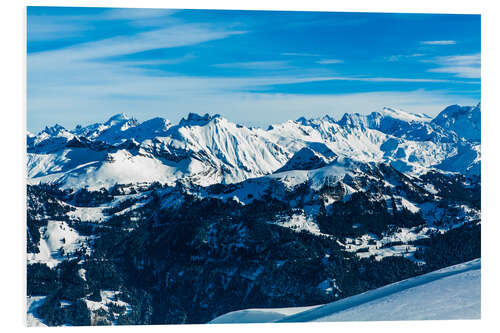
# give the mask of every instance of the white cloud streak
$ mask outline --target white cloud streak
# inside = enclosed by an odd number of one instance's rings
[[[91,42],[84,43],[58,50],[31,54],[28,58],[32,60],[31,66],[34,62],[58,66],[59,61],[70,62],[74,62],[130,54],[154,49],[178,47],[197,44],[213,40],[225,38],[232,35],[246,33],[243,31],[235,31],[213,30],[202,25],[192,24],[183,24],[136,34],[131,36],[119,36]]]
[[[316,63],[324,65],[327,64],[336,64],[343,63],[343,61],[338,59],[323,59],[316,62]]]
[[[403,55],[393,55],[385,58],[386,60],[390,62],[394,62],[401,61],[401,60],[413,58],[420,57],[424,56],[426,54],[418,53],[413,53],[415,54]]]
[[[421,44],[426,45],[452,45],[456,44],[456,41],[452,40],[438,40],[434,41],[421,41]]]
[[[306,53],[302,53],[288,52],[284,52],[286,53],[281,53],[281,55],[286,56],[290,56],[307,57],[317,57],[322,56],[318,54]]]
[[[28,41],[48,41],[75,37],[91,29],[91,25],[86,21],[82,21],[77,17],[39,16],[41,15],[28,15],[27,20],[27,35]]]
[[[196,56],[189,54],[186,55],[182,57],[163,59],[140,60],[126,61],[114,61],[112,62],[116,65],[129,66],[149,66],[170,65],[179,64],[187,61],[196,58]]]
[[[27,17],[27,32],[28,41],[46,41],[63,39],[78,36],[83,33],[93,29],[95,24],[100,21],[123,21],[127,24],[137,26],[152,27],[174,22],[168,18],[178,10],[161,9],[123,8],[114,8],[103,11],[102,13],[89,15],[73,15],[69,16],[29,14]]]
[[[432,68],[428,70],[429,72],[446,73],[452,74],[457,77],[477,79],[481,77],[481,57],[480,53],[475,53],[477,54],[463,55],[443,56],[437,57],[428,61],[436,64],[440,66],[436,68]]]
[[[114,8],[106,11],[98,16],[94,17],[94,19],[105,20],[122,20],[127,22],[131,25],[141,27],[148,27],[163,26],[167,23],[173,22],[174,20],[169,17],[179,10],[171,9],[161,9],[139,8]]]
[[[112,8],[105,12],[99,16],[100,19],[119,20],[133,20],[150,19],[159,17],[163,17],[171,15],[177,11],[173,9],[161,9],[139,8]]]
[[[253,62],[238,62],[230,63],[216,64],[212,65],[213,67],[224,68],[246,69],[257,70],[264,70],[281,69],[290,68],[288,62],[284,61],[257,61]]]

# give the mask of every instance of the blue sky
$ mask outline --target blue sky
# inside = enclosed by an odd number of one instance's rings
[[[27,7],[27,129],[36,133],[47,125],[60,124],[68,128],[105,120],[111,115],[122,112],[141,120],[161,116],[175,122],[190,112],[205,113],[218,113],[233,121],[253,126],[262,126],[300,117],[316,117],[328,114],[336,118],[347,112],[369,113],[384,106],[398,107],[410,112],[422,112],[433,116],[450,104],[477,104],[480,100],[480,15],[399,14],[312,12],[244,11],[42,7]]]

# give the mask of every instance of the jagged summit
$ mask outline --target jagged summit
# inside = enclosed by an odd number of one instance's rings
[[[409,123],[416,122],[423,123],[432,121],[432,117],[425,114],[415,113],[411,113],[392,107],[383,107],[381,110],[373,112],[369,114],[353,113],[344,113],[342,117],[338,120],[335,120],[334,118],[327,114],[321,117],[315,118],[309,118],[301,117],[296,120],[296,122],[306,126],[315,123],[325,122],[326,123],[336,123],[342,126],[355,127],[362,127],[371,128],[376,126],[375,124],[379,123],[381,118],[386,118]]]
[[[296,122],[301,124],[306,125],[308,121],[309,120],[304,117],[301,117],[297,119]]]
[[[179,121],[179,126],[202,126],[215,119],[219,119],[222,118],[220,114],[217,114],[211,115],[207,113],[203,116],[196,113],[189,113],[187,117],[188,118],[182,118],[180,122]]]
[[[55,125],[48,127],[50,126],[46,126],[43,131],[40,132],[39,134],[40,134],[44,133],[48,135],[55,136],[66,130],[64,127],[56,123]]]
[[[360,113],[345,113],[343,116],[337,123],[342,126],[353,127],[359,127],[363,128],[368,127],[367,118],[367,116],[359,114]]]
[[[308,125],[314,122],[328,122],[335,123],[336,121],[334,118],[327,114],[325,115],[320,117],[314,118],[310,118],[300,117],[294,122],[304,125]]]

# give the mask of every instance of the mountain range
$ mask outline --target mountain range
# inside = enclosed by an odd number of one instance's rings
[[[337,121],[328,115],[317,119],[301,118],[261,129],[235,124],[220,116],[190,114],[175,125],[160,117],[141,122],[119,113],[106,121],[68,130],[59,125],[47,127],[39,133],[27,135],[27,215],[28,301],[37,308],[31,315],[49,326],[64,325],[205,323],[228,312],[251,308],[303,307],[332,302],[411,277],[480,257],[481,205],[481,109],[479,104],[473,107],[449,106],[435,117],[389,108],[367,114],[346,114]]]
[[[362,162],[387,163],[399,171],[413,175],[419,175],[434,170],[472,175],[478,175],[480,171],[480,105],[473,107],[450,106],[433,119],[423,114],[412,114],[391,108],[386,108],[368,115],[346,114],[337,121],[328,116],[317,119],[300,119],[270,126],[267,130],[247,127],[233,123],[218,115],[199,115],[191,113],[176,125],[162,118],[155,118],[142,122],[118,113],[105,122],[68,130],[59,125],[48,127],[36,135],[28,134],[28,178],[30,184],[45,183],[57,184],[64,188],[84,188],[92,189],[109,188],[117,184],[128,184],[158,181],[163,184],[171,184],[180,179],[187,179],[196,184],[205,186],[219,183],[226,184],[235,183],[285,170],[310,168],[334,162],[338,158],[348,158]]]

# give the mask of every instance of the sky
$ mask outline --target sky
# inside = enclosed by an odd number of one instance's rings
[[[114,114],[123,113],[142,121],[155,117],[162,117],[177,122],[191,112],[217,114],[240,124],[265,127],[291,119],[320,117],[326,114],[338,119],[346,112],[370,113],[386,106],[434,116],[450,104],[474,105],[480,102],[481,92],[480,68],[481,36],[480,15],[252,11],[53,7],[27,7],[27,127],[30,132],[37,133],[47,125],[59,124],[67,128],[104,121]]]

